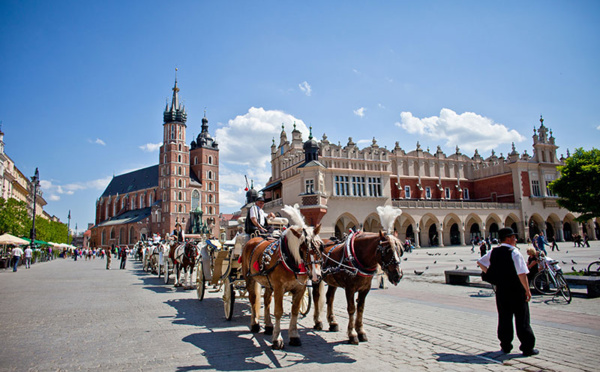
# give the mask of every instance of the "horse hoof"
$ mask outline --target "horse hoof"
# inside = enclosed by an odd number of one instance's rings
[[[329,329],[330,332],[338,332],[339,330],[339,325],[336,323],[332,324],[330,324]]]
[[[291,339],[290,337],[289,345],[292,346],[301,346],[302,344],[300,338],[296,337],[292,337]]]
[[[284,348],[284,344],[282,340],[277,340],[273,342],[272,347],[273,350],[282,350]]]
[[[252,333],[259,333],[260,331],[260,325],[258,324],[253,324],[250,329]]]
[[[320,322],[319,322],[314,325],[314,330],[321,331],[323,330],[323,324]]]
[[[264,330],[264,334],[267,335],[272,335],[273,333],[274,327],[272,326],[265,326]]]
[[[354,336],[352,336],[351,338],[350,336],[348,343],[353,345],[357,345],[359,344],[359,340],[358,337]]]
[[[367,342],[368,340],[367,335],[365,334],[358,334],[358,340],[361,342]]]

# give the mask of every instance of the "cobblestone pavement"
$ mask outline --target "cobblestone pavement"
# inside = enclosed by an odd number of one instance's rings
[[[249,307],[247,299],[236,299],[233,320],[225,320],[221,293],[208,292],[202,302],[198,301],[195,292],[176,289],[151,274],[143,272],[139,263],[130,261],[126,270],[106,270],[104,260],[83,261],[63,260],[34,264],[30,270],[0,270],[0,371],[67,371],[92,370],[131,371],[252,370],[285,367],[291,370],[314,371],[322,369],[436,371],[582,371],[598,371],[600,336],[600,298],[590,299],[578,294],[569,305],[550,297],[534,296],[531,305],[532,324],[541,355],[525,358],[516,352],[507,356],[500,353],[496,333],[496,311],[492,290],[483,286],[452,286],[444,284],[443,270],[459,267],[475,268],[477,254],[464,247],[422,248],[404,256],[403,266],[405,277],[398,286],[380,290],[375,279],[366,304],[365,323],[369,341],[356,346],[347,344],[345,300],[338,290],[336,309],[341,332],[313,331],[312,312],[299,322],[302,347],[287,346],[287,317],[281,322],[286,346],[282,351],[271,351],[270,336],[249,333]],[[561,251],[550,256],[570,264],[561,266],[568,272],[571,266],[579,269],[600,258],[600,242],[591,242],[592,248],[575,248],[566,243],[560,244]],[[426,271],[421,275],[415,275],[413,270]],[[514,350],[520,344],[515,339]]]

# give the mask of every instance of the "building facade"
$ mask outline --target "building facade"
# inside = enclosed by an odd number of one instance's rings
[[[178,224],[188,233],[218,236],[219,230],[219,151],[217,142],[210,136],[208,129],[208,120],[205,115],[202,120],[201,133],[188,146],[186,142],[187,116],[184,106],[180,103],[179,92],[176,78],[171,103],[167,103],[163,115],[163,142],[160,148],[158,164],[114,177],[96,203],[96,218],[95,225],[91,230],[90,243],[92,247],[110,247],[118,245],[133,245],[139,240],[149,238],[158,233],[163,239],[174,230]]]
[[[376,211],[376,206],[389,205],[400,208],[403,213],[396,219],[394,227],[401,239],[411,238],[417,246],[438,246],[468,244],[475,237],[497,237],[498,230],[503,227],[510,227],[517,231],[521,240],[525,241],[542,231],[550,238],[559,241],[571,240],[573,235],[586,233],[591,240],[600,237],[599,218],[580,224],[573,219],[578,216],[560,207],[547,185],[559,176],[558,166],[563,164],[564,158],[557,158],[555,139],[540,117],[540,124],[533,134],[533,156],[526,152],[519,154],[513,144],[511,152],[506,157],[493,153],[487,158],[482,158],[476,149],[472,157],[462,154],[457,146],[455,153],[447,155],[438,147],[434,153],[422,149],[418,141],[415,150],[407,152],[397,145],[391,150],[380,147],[374,138],[370,147],[359,149],[350,137],[346,146],[330,143],[325,134],[319,143],[310,135],[308,141],[303,142],[300,131],[294,127],[289,142],[283,126],[278,145],[273,141],[271,148],[271,177],[263,191],[266,200],[265,211],[278,213],[284,205],[299,204],[309,224],[322,223],[322,236],[340,236],[351,228],[377,232],[381,227]]]

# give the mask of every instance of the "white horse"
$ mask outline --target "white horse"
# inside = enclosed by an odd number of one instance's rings
[[[200,250],[199,247],[201,243],[186,242],[177,246],[173,246],[170,251],[169,256],[173,260],[175,272],[175,280],[174,287],[183,286],[187,289],[193,288],[192,281],[192,276]],[[189,279],[189,285],[183,285],[180,279],[182,269],[184,272],[184,283],[187,284]]]

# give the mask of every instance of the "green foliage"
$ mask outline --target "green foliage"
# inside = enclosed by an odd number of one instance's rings
[[[12,198],[6,200],[0,197],[0,234],[9,233],[15,236],[29,238],[32,225],[32,219],[28,216],[26,203]],[[40,217],[36,217],[36,240],[51,241],[57,243],[65,243],[67,240],[67,226],[59,222],[50,221]]]
[[[582,222],[600,215],[600,150],[594,149],[588,151],[578,148],[571,156],[565,160],[565,165],[558,168],[561,173],[561,177],[550,184],[550,189],[559,196],[558,203],[561,207],[568,209],[569,211],[581,213],[581,216],[576,219]]]
[[[28,218],[26,203],[22,201],[19,201],[13,198],[6,200],[0,197],[0,234],[7,233],[17,236],[29,236],[29,231],[31,227],[31,221],[29,217]]]

